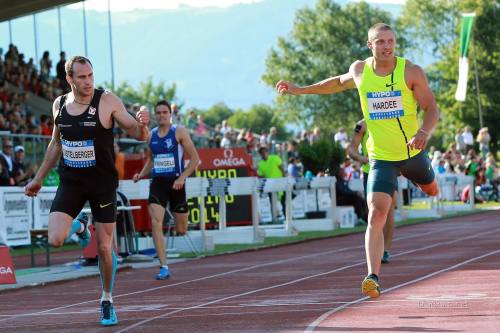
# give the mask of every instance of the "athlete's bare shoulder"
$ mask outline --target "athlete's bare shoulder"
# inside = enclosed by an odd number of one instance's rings
[[[406,60],[405,69],[405,78],[411,90],[415,83],[422,82],[426,82],[426,77],[423,69],[418,65],[408,60]]]
[[[349,71],[350,73],[356,76],[361,74],[363,70],[365,64],[365,60],[355,60],[351,65]]]
[[[53,105],[52,111],[54,118],[56,118],[59,112],[61,100],[62,99],[62,95],[61,95],[54,100]]]
[[[116,103],[120,103],[121,105],[121,101],[120,98],[115,95],[112,91],[105,89],[100,99],[106,103],[114,104]]]
[[[180,137],[183,136],[189,135],[189,132],[186,127],[185,127],[181,125],[176,125],[176,136]]]

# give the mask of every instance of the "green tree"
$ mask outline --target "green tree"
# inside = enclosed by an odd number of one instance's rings
[[[204,121],[208,126],[214,127],[219,124],[224,120],[226,120],[232,116],[234,112],[233,110],[229,108],[226,104],[221,102],[213,105],[208,109],[203,111],[199,110],[201,114],[203,114]]]
[[[277,111],[272,107],[265,104],[260,104],[256,105],[253,105],[248,111],[238,110],[229,118],[228,122],[232,127],[241,129],[243,128],[251,130],[252,132],[260,134],[264,132],[269,132],[270,127],[276,127],[278,132],[278,138],[281,140],[285,140],[289,135],[282,120],[277,117]]]
[[[349,4],[343,7],[330,0],[319,0],[314,8],[304,8],[297,12],[292,32],[285,38],[279,38],[277,47],[271,50],[266,61],[266,71],[262,78],[268,85],[274,86],[279,79],[285,79],[300,85],[308,85],[332,76],[346,73],[352,63],[357,59],[365,59],[371,55],[366,45],[368,27],[378,22],[393,23],[389,13],[385,11],[371,7],[363,2]],[[285,119],[308,127],[314,125],[318,126],[324,131],[332,131],[341,125],[358,120],[362,115],[356,90],[351,90],[343,93],[330,95],[282,96],[277,96],[277,105],[282,110]],[[398,42],[403,49],[406,44],[404,37],[398,35]]]
[[[401,25],[406,31],[416,31],[410,47],[413,51],[425,44],[439,59],[427,69],[428,76],[441,112],[442,119],[436,133],[437,137],[434,142],[438,145],[445,146],[453,140],[453,135],[457,128],[466,125],[471,126],[476,134],[479,128],[479,115],[477,95],[477,89],[474,73],[475,59],[481,95],[479,97],[483,113],[484,125],[491,129],[495,128],[500,114],[498,106],[500,102],[500,91],[498,87],[498,70],[500,63],[500,0],[422,0],[407,2],[400,19]],[[473,28],[471,45],[469,51],[469,72],[467,98],[465,102],[459,102],[454,99],[458,77],[460,14],[466,12],[476,12],[476,17]],[[493,150],[497,151],[499,136],[497,131],[489,130],[492,137]]]
[[[176,85],[174,82],[171,86],[167,86],[164,81],[160,81],[156,85],[154,84],[151,76],[145,81],[140,82],[137,88],[132,87],[127,81],[123,81],[113,90],[116,95],[123,99],[124,102],[130,104],[137,103],[144,105],[154,106],[159,100],[166,100],[171,102],[176,100]],[[108,89],[111,89],[111,85],[106,82],[105,85]]]
[[[310,145],[306,143],[301,143],[298,149],[300,157],[306,171],[310,171],[315,175],[320,172],[324,172],[328,170],[331,175],[335,175],[337,172],[340,166],[345,160],[345,150],[337,143],[332,143],[331,140],[326,139],[322,139]]]

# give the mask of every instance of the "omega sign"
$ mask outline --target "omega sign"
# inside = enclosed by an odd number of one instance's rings
[[[234,154],[232,149],[224,149],[224,150],[223,154],[224,158],[215,158],[213,161],[214,166],[217,167],[232,167],[245,166],[245,162],[243,158],[241,157],[234,157]]]
[[[0,266],[0,275],[9,274],[13,274],[13,272],[11,268],[12,267],[8,267]]]

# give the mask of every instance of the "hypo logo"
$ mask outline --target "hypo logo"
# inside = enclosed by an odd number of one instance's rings
[[[372,97],[390,97],[392,96],[392,92],[391,91],[387,91],[385,92],[372,92]]]
[[[87,146],[85,141],[65,141],[64,144],[65,146],[70,147],[83,147]]]

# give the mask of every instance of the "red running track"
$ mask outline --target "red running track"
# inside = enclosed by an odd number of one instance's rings
[[[112,328],[99,327],[98,299],[100,281],[96,278],[88,278],[57,284],[2,293],[0,299],[0,331],[13,332],[284,332],[472,332],[488,333],[500,331],[500,219],[497,212],[486,212],[481,214],[398,228],[392,251],[392,262],[382,267],[381,280],[383,295],[374,301],[363,298],[359,291],[360,283],[366,272],[362,234],[358,234],[262,250],[208,258],[171,265],[173,276],[169,281],[154,281],[155,269],[121,271],[117,276],[114,298],[120,323]]]

